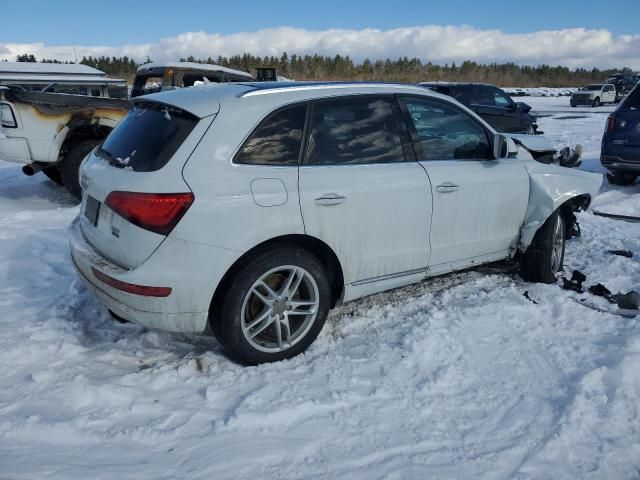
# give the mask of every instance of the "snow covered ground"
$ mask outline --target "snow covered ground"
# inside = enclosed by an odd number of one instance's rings
[[[189,338],[116,323],[78,281],[69,260],[65,228],[79,210],[68,196],[44,178],[24,178],[18,167],[0,162],[0,479],[211,479],[244,478],[331,479],[636,479],[640,478],[640,320],[600,313],[576,303],[583,297],[607,309],[597,298],[562,290],[556,285],[525,284],[509,266],[499,265],[450,275],[350,304],[333,313],[317,341],[305,355],[281,363],[245,368],[227,361],[212,338]],[[577,268],[587,274],[587,285],[601,282],[614,292],[640,288],[640,224],[618,222],[584,213],[579,216],[584,236],[567,243],[566,271]],[[585,168],[598,171],[599,143],[608,107],[583,112],[564,107],[567,97],[524,99],[545,114],[539,123],[554,143],[582,143],[585,148]],[[640,215],[640,181],[629,187],[604,186],[594,205],[603,211]],[[635,253],[633,260],[607,254],[607,249],[628,249]]]

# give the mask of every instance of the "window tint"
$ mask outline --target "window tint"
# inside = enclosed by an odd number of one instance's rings
[[[362,97],[323,102],[318,102],[314,107],[307,151],[307,164],[366,164],[405,161],[395,114],[392,105],[395,100],[388,98]]]
[[[492,89],[493,95],[493,105],[505,108],[511,106],[513,102],[510,97],[500,90],[496,88]]]
[[[492,158],[491,148],[484,128],[466,113],[448,104],[427,99],[405,98],[404,101],[417,133],[423,153],[420,159],[427,160],[476,159],[485,159]]]
[[[465,105],[477,104],[481,103],[475,98],[477,95],[475,87],[470,85],[466,86],[461,85],[456,87],[453,92],[453,97],[459,102]]]
[[[268,117],[258,126],[235,159],[236,163],[269,165],[297,165],[301,146],[306,112],[306,105],[300,105],[275,112]]]
[[[159,170],[168,162],[190,133],[198,121],[196,117],[181,110],[157,104],[148,103],[143,105],[139,105],[128,113],[126,117],[117,125],[96,153],[110,162],[114,166],[125,168],[130,168],[135,171],[146,172]]]
[[[640,110],[640,86],[637,86],[627,97],[624,102],[624,108],[636,109]]]

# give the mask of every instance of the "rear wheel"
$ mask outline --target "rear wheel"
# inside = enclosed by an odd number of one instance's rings
[[[633,173],[619,172],[614,172],[612,173],[607,173],[607,178],[609,183],[620,186],[627,186],[631,185],[636,181],[637,175]]]
[[[63,185],[63,183],[60,171],[57,166],[53,166],[44,168],[42,171],[50,180],[59,185]]]
[[[259,254],[238,269],[221,299],[222,304],[218,310],[212,312],[212,331],[230,357],[244,364],[257,364],[290,358],[304,351],[315,339],[321,330],[328,314],[331,296],[327,273],[321,262],[313,255],[302,248],[282,246],[267,250]]]
[[[532,242],[520,259],[521,276],[528,281],[546,283],[552,283],[556,281],[556,275],[563,267],[566,234],[565,223],[563,217],[557,209],[545,222],[541,228],[537,231]]]
[[[79,180],[79,168],[82,161],[101,141],[97,139],[92,139],[77,143],[70,147],[59,166],[60,173],[63,184],[69,193],[80,200],[82,193],[82,189]]]

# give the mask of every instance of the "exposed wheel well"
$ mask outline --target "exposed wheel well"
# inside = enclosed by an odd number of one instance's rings
[[[576,219],[575,212],[586,210],[589,206],[591,201],[591,196],[587,194],[582,194],[568,200],[559,207],[559,211],[565,223],[565,230],[567,234],[567,238],[581,234],[580,233],[580,229]]]
[[[329,276],[329,282],[331,289],[332,296],[331,301],[331,308],[337,305],[342,299],[344,284],[344,277],[341,265],[334,251],[327,244],[316,238],[307,235],[297,234],[293,234],[273,238],[257,245],[241,256],[227,271],[218,285],[213,295],[210,307],[210,316],[209,321],[216,316],[217,311],[220,307],[222,298],[235,274],[241,266],[248,262],[259,253],[267,249],[277,246],[294,246],[301,247],[316,255],[325,267]]]
[[[74,145],[90,139],[102,140],[108,136],[112,129],[111,127],[94,124],[83,124],[72,127],[66,136],[64,141],[60,149],[58,160],[59,161],[63,160],[66,152]]]

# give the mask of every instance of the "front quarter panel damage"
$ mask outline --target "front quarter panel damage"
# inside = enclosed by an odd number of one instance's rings
[[[589,203],[599,191],[603,179],[601,174],[586,172],[575,169],[545,164],[533,161],[526,161],[525,165],[529,174],[530,184],[528,206],[522,228],[518,248],[522,252],[530,245],[537,231],[554,211],[567,202],[577,197],[588,198]]]

